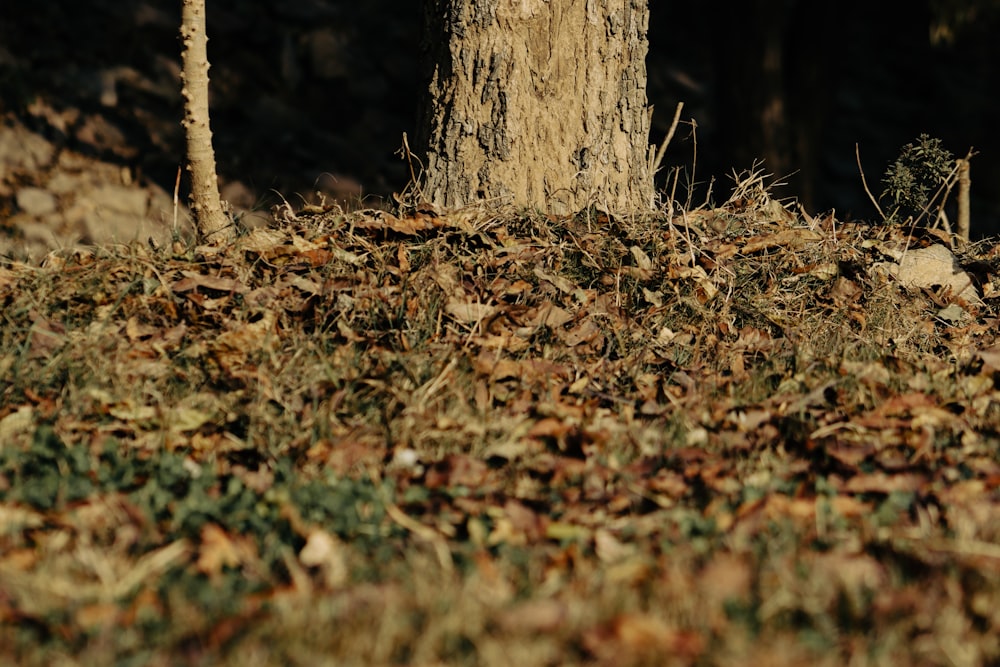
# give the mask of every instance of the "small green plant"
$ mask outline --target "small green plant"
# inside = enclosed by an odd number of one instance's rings
[[[891,211],[885,221],[892,222],[912,216],[918,217],[925,211],[929,209],[949,178],[954,168],[954,156],[941,146],[941,140],[922,133],[915,143],[908,143],[903,147],[899,156],[888,168],[882,180],[884,188],[881,199],[890,203],[886,210]]]

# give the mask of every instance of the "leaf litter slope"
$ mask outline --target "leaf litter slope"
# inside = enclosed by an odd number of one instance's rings
[[[904,287],[890,265],[902,253],[943,242],[934,234],[795,216],[752,187],[722,208],[628,221],[593,212],[566,219],[473,209],[440,216],[431,211],[288,213],[281,228],[252,230],[227,249],[118,247],[51,255],[41,269],[11,263],[0,269],[3,390],[0,409],[0,658],[40,665],[70,654],[79,662],[322,664],[733,664],[982,664],[1000,659],[1000,360],[994,257],[979,247],[962,256],[978,294]]]

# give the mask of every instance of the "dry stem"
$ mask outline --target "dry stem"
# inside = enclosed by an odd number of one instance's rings
[[[659,169],[665,153],[666,148],[671,140],[676,130],[684,104],[683,102],[679,102],[676,107],[674,116],[670,127],[657,153],[649,173],[654,176]]]
[[[855,149],[857,163],[863,186],[865,191],[881,217],[885,221],[887,217],[879,205],[876,199],[871,192],[868,186],[864,172],[861,164],[859,148],[858,144],[856,142]]]

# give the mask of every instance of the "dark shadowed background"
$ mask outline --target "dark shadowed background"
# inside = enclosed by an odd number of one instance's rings
[[[784,0],[677,2],[652,0],[648,92],[654,108],[652,142],[660,142],[678,101],[685,101],[684,122],[671,144],[666,162],[682,169],[681,184],[694,175],[693,204],[702,204],[713,178],[713,199],[723,200],[732,181],[726,176],[764,158],[764,170],[789,184],[775,191],[779,197],[797,197],[811,213],[835,208],[839,217],[875,218],[855,166],[855,143],[859,144],[867,180],[878,196],[881,175],[903,145],[926,131],[959,156],[973,146],[979,153],[972,163],[974,236],[1000,233],[1000,119],[998,14],[987,1],[974,22],[953,27],[951,39],[930,38],[936,21],[924,2],[905,0],[819,2]],[[223,195],[241,209],[268,209],[279,193],[293,203],[323,196],[373,202],[405,187],[408,171],[396,154],[404,132],[413,137],[420,82],[421,14],[419,0],[297,0],[208,0],[213,124]],[[105,197],[128,188],[146,187],[148,211],[165,209],[183,154],[179,85],[178,0],[94,0],[90,2],[6,0],[0,12],[0,215],[0,237],[39,236],[38,223],[85,242],[99,239],[98,226],[75,202],[97,187]]]

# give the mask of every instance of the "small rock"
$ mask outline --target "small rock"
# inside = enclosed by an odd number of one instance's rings
[[[88,193],[81,193],[76,202],[76,207],[83,210],[83,223],[85,236],[88,241],[93,243],[114,242],[126,242],[142,238],[148,224],[146,218],[148,203],[148,193],[141,189],[112,185],[106,185],[94,189]]]
[[[251,189],[241,181],[237,180],[226,182],[220,189],[220,198],[229,203],[235,210],[244,210],[254,208],[258,199]]]
[[[61,241],[65,242],[65,238],[61,239],[59,234],[55,230],[55,225],[47,223],[28,221],[21,221],[17,224],[17,228],[26,243],[44,247],[49,249],[59,247]]]
[[[141,241],[151,238],[160,243],[169,242],[172,238],[172,200],[162,189],[152,186],[143,188],[114,185],[104,185],[79,195],[72,210],[66,213],[67,219],[80,221],[85,242],[98,243]],[[186,213],[182,208],[179,217],[180,232],[185,233],[190,229]]]
[[[89,193],[89,198],[97,208],[120,213],[137,217],[144,217],[146,213],[148,204],[148,194],[144,189],[115,185],[106,185],[94,189]]]
[[[4,178],[7,169],[14,170],[38,171],[51,163],[55,154],[55,150],[51,143],[18,123],[12,127],[0,126],[0,181]]]
[[[148,184],[144,187],[149,195],[149,201],[147,211],[147,218],[154,228],[149,235],[158,241],[172,240],[173,228],[176,221],[178,227],[177,231],[183,235],[192,234],[191,215],[184,201],[178,201],[176,212],[172,196],[156,184]]]
[[[54,195],[46,190],[34,187],[26,187],[20,189],[17,193],[16,198],[16,202],[19,209],[26,214],[35,217],[40,217],[55,211],[57,207],[57,201]]]
[[[930,288],[936,286],[941,286],[949,289],[954,297],[959,297],[975,305],[983,305],[977,291],[968,274],[962,270],[951,250],[940,244],[936,244],[925,248],[910,250],[903,255],[895,272],[901,283],[909,287],[917,287]]]
[[[951,304],[945,308],[938,311],[937,317],[942,320],[950,323],[956,326],[960,325],[970,319],[971,315],[957,304]]]
[[[76,132],[77,140],[100,152],[109,152],[124,158],[134,158],[138,153],[138,149],[129,144],[124,132],[117,126],[109,121],[102,115],[97,114],[86,117]]]
[[[228,182],[220,188],[220,196],[223,201],[228,203],[242,226],[249,228],[267,227],[273,220],[270,212],[261,206],[261,199],[247,186],[242,182],[237,180]]]
[[[47,184],[47,188],[49,192],[59,195],[66,195],[80,191],[85,184],[77,174],[73,174],[62,171],[58,171],[52,175]]]

